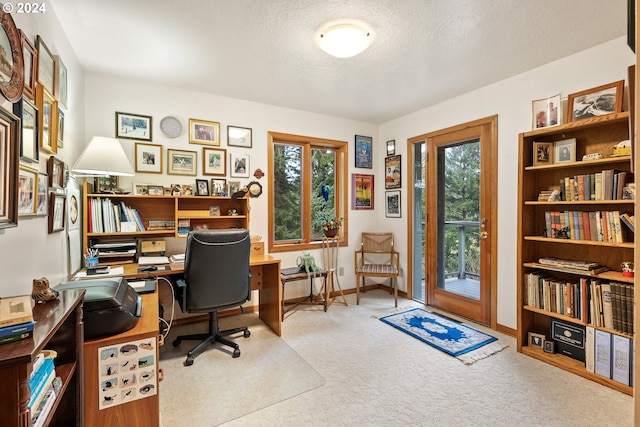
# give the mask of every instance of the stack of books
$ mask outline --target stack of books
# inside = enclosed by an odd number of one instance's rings
[[[181,254],[175,254],[170,256],[169,259],[171,263],[184,263],[185,261],[185,254],[183,253]]]
[[[0,299],[0,344],[5,344],[25,339],[32,336],[34,328],[33,316],[31,306],[32,298],[28,296],[22,296],[3,298]]]
[[[61,387],[61,378],[56,376],[54,361],[56,354],[55,352],[45,350],[37,355],[33,363],[33,369],[29,380],[30,396],[28,407],[30,414],[32,427],[38,427],[44,424],[47,416],[54,404]]]

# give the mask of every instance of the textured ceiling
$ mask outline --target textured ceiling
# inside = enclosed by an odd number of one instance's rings
[[[240,0],[49,0],[84,68],[88,71],[129,78],[374,123],[381,123],[619,37],[626,35],[626,0]],[[346,17],[367,23],[372,30],[373,45],[359,56],[346,59],[333,58],[320,50],[315,42],[318,28],[329,21]]]

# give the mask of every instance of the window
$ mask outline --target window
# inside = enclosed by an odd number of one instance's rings
[[[269,250],[273,252],[315,248],[320,244],[323,234],[320,222],[323,217],[346,217],[347,199],[347,142],[269,132],[269,162],[272,169],[273,184],[269,202]],[[346,222],[342,232],[342,238],[346,244]]]

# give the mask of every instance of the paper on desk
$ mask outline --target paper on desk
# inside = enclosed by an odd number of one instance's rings
[[[169,264],[169,260],[168,257],[158,256],[153,257],[141,256],[143,257],[139,257],[138,262],[139,265],[146,265],[165,264]]]
[[[99,274],[87,275],[86,271],[79,272],[75,275],[75,279],[94,278],[106,277],[115,276],[122,276],[124,273],[124,267],[120,267],[110,268],[109,272],[105,274]]]

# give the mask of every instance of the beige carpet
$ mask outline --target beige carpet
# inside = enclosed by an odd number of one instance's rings
[[[236,359],[231,358],[230,347],[214,346],[225,350],[210,347],[197,357],[193,365],[188,367],[182,366],[188,351],[196,345],[196,341],[184,341],[175,349],[172,344],[173,339],[180,334],[203,332],[207,324],[186,325],[173,328],[160,352],[160,364],[166,376],[160,385],[161,416],[164,427],[197,426],[201,427],[218,425],[321,386],[326,381],[280,338],[275,335],[254,313],[221,320],[221,329],[244,325],[249,325],[251,336],[245,339],[241,334],[232,339],[240,344],[241,356]],[[255,393],[256,388],[262,392]]]

